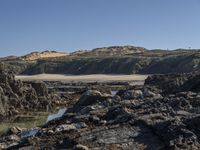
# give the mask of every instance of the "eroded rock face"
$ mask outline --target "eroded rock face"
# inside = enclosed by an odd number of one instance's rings
[[[151,88],[157,88],[157,90],[161,90],[160,92],[164,94],[172,94],[184,91],[187,91],[200,92],[200,73],[196,72],[192,73],[182,74],[176,74],[158,75],[153,75],[148,77],[145,81],[145,84],[148,88],[148,86]]]
[[[6,98],[2,88],[0,86],[0,118],[3,118],[6,114],[5,107],[7,107],[6,104]]]
[[[33,82],[26,82],[32,85],[31,86],[35,89],[38,96],[38,97],[43,96],[47,96],[48,94],[48,90],[44,82],[40,81],[33,81],[35,82],[31,81]]]
[[[84,92],[77,103],[73,106],[72,110],[75,112],[77,112],[77,111],[82,109],[88,106],[97,105],[103,103],[104,103],[104,102],[109,96],[104,95],[100,92],[95,90],[89,90],[85,92]]]
[[[181,74],[170,74],[166,75],[153,75],[148,77],[145,81],[145,85],[154,86],[157,88],[162,90],[162,93],[175,93],[180,91],[182,89],[180,89],[183,84],[187,81],[189,76],[191,75],[187,74],[183,75]]]
[[[138,99],[136,98],[142,98],[143,96],[143,92],[140,90],[123,90],[125,91],[122,90],[116,93],[118,94],[115,95],[118,95],[125,99],[136,99],[134,98]]]
[[[14,78],[14,74],[11,72],[7,72],[4,68],[3,64],[1,64],[0,67],[0,118],[2,119],[5,117],[7,117],[15,115],[19,112],[23,110],[31,111],[32,110],[46,110],[48,105],[48,108],[54,107],[52,105],[52,101],[54,100],[54,96],[48,93],[48,90],[45,84],[41,82],[28,82],[24,83],[19,80],[15,80]]]

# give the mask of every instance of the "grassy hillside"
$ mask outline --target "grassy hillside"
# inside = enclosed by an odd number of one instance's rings
[[[31,61],[20,59],[24,57],[14,57],[7,59],[1,59],[0,61],[4,62],[5,65],[8,69],[13,71],[18,74],[29,74],[27,75],[44,73],[59,74],[132,74],[136,73],[143,74],[166,73],[178,73],[196,71],[200,70],[200,63],[199,65],[200,57],[200,50],[190,50],[180,49],[172,51],[166,50],[158,50],[160,49],[152,50],[148,50],[144,48],[138,47],[126,46],[124,47],[115,47],[101,48],[95,49],[91,51],[80,51],[72,53],[66,56],[59,57],[53,58],[43,58]]]

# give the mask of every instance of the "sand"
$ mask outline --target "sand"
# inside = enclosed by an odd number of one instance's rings
[[[42,52],[34,52],[29,54],[22,57],[23,60],[31,61],[43,58],[52,58],[65,56],[69,55],[67,53],[50,51],[46,51]]]
[[[37,74],[39,75],[33,75],[29,76],[19,75],[14,77],[17,79],[19,79],[25,81],[37,80],[46,81],[144,81],[147,77],[147,75],[141,75],[137,74],[131,75],[110,75],[100,74],[82,75],[69,75],[51,74]]]

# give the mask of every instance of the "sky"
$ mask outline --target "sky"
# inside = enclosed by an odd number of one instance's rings
[[[141,46],[150,49],[161,48],[165,49],[188,48],[200,48],[200,0],[0,0],[0,57],[11,55],[22,55],[33,51],[54,50],[68,52],[79,50],[91,49],[99,47],[123,45],[128,45]]]

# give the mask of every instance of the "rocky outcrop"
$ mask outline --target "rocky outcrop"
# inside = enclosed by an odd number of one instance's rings
[[[162,75],[153,75],[146,80],[144,86],[125,86],[128,89],[120,90],[114,95],[100,91],[96,86],[95,90],[91,87],[88,86],[77,101],[76,100],[67,107],[62,115],[51,120],[41,127],[37,128],[27,129],[12,128],[0,138],[0,144],[1,148],[17,149],[21,148],[44,149],[120,149],[126,150],[128,149],[145,150],[157,150],[164,149],[181,150],[200,149],[200,144],[199,140],[200,136],[199,128],[200,118],[200,98],[198,84],[199,76],[197,72],[192,74]],[[37,95],[44,96],[47,91],[43,87]],[[31,86],[39,89],[44,86],[40,82],[40,84]],[[5,95],[4,91],[0,91]],[[25,83],[29,85],[30,83]]]
[[[6,102],[6,98],[2,88],[0,86],[0,118],[1,118],[5,117],[6,113],[6,111],[5,111],[8,106],[7,106]]]
[[[78,101],[67,108],[63,116],[50,121],[40,128],[29,130],[29,134],[24,134],[25,131],[15,130],[4,135],[2,138],[13,139],[10,144],[0,143],[12,149],[33,147],[36,148],[67,149],[139,149],[147,149],[151,150],[162,149],[178,149],[182,150],[195,149],[200,149],[200,141],[199,143],[200,134],[198,125],[200,120],[199,117],[200,109],[199,94],[194,91],[183,91],[189,87],[195,87],[196,83],[191,81],[194,79],[197,80],[199,75],[193,75],[192,79],[190,75],[179,75],[152,76],[147,79],[146,84],[142,87],[137,86],[127,90],[121,90],[115,95],[106,94],[97,90],[88,90],[83,93]],[[180,92],[170,91],[171,87],[179,88]],[[176,78],[176,82],[172,82],[175,76]],[[167,90],[163,93],[164,89]],[[169,88],[168,90],[164,88]]]
[[[187,91],[200,92],[200,73],[194,73],[188,77],[188,79],[181,88],[182,88],[183,91]]]
[[[4,65],[2,64],[1,63],[0,70],[0,118],[2,119],[5,117],[16,115],[18,112],[26,110],[27,111],[40,110],[44,110],[49,109],[53,107],[53,101],[57,98],[59,98],[55,96],[57,95],[49,94],[46,85],[42,82],[21,82],[20,80],[16,80],[14,79],[14,75],[12,72],[8,72],[4,69]]]
[[[176,74],[158,75],[153,75],[148,77],[145,81],[145,86],[148,87],[148,86],[152,88],[157,88],[157,90],[161,90],[163,94],[169,94],[169,93],[173,94],[173,93],[189,91],[196,92],[200,92],[199,84],[200,82],[200,74],[197,72],[192,72],[194,73],[180,74]]]

